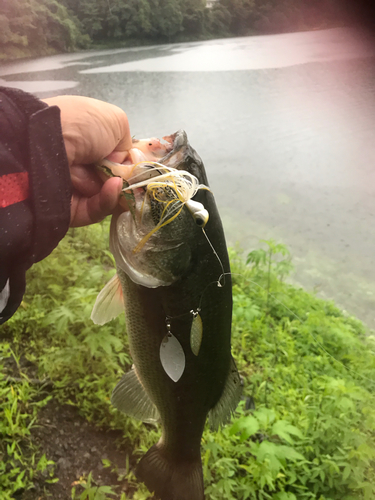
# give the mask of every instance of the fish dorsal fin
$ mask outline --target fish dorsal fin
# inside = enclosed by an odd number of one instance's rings
[[[91,314],[91,319],[95,324],[102,325],[110,321],[116,317],[122,312],[124,311],[124,303],[122,287],[117,273],[105,286],[98,295]]]
[[[231,415],[235,410],[240,400],[242,391],[242,382],[233,358],[231,358],[231,363],[229,372],[225,386],[221,397],[214,407],[210,411],[208,416],[209,418],[209,423],[211,430],[217,430],[220,425],[224,425],[229,419]]]
[[[141,383],[134,366],[133,366],[130,372],[125,374],[112,392],[111,401],[116,408],[122,412],[132,417],[145,422],[152,423],[158,422],[159,414],[155,406],[150,399]]]

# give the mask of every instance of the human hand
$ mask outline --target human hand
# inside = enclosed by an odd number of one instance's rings
[[[103,184],[92,164],[105,158],[115,162],[122,163],[127,157],[132,144],[128,121],[125,112],[116,106],[108,103],[87,97],[73,96],[60,96],[42,100],[50,106],[56,105],[60,108],[62,131],[70,169],[73,188],[73,193],[71,207],[71,227],[83,226],[97,222],[113,212],[117,204],[122,187],[122,182],[120,178],[115,177],[108,180]]]

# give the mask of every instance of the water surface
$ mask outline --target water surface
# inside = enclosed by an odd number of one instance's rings
[[[375,51],[364,37],[347,28],[322,31],[210,41],[205,42],[69,54],[3,65],[0,69],[1,80],[35,93],[41,97],[73,93],[107,100],[122,107],[128,113],[132,134],[137,137],[164,136],[182,127],[186,130],[192,144],[203,158],[223,219],[229,244],[239,243],[246,251],[256,246],[260,238],[282,240],[291,248],[296,266],[294,280],[324,297],[335,299],[339,305],[375,326],[375,88]]]

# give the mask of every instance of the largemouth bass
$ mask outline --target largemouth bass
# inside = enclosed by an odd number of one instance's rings
[[[110,233],[110,248],[116,260],[117,274],[99,294],[92,315],[94,322],[104,324],[125,309],[126,322],[131,354],[134,364],[133,369],[122,377],[112,394],[112,403],[121,411],[147,422],[161,421],[162,437],[143,457],[137,467],[137,477],[162,500],[204,500],[203,478],[200,451],[201,438],[207,417],[213,430],[224,423],[235,409],[241,396],[241,381],[231,355],[232,294],[229,262],[223,229],[213,195],[209,189],[205,169],[201,159],[189,144],[184,130],[173,135],[165,138],[164,144],[155,139],[135,143],[130,163],[141,163],[121,166],[103,162],[102,168],[110,174],[123,177],[125,200],[128,210],[119,209],[112,218]]]

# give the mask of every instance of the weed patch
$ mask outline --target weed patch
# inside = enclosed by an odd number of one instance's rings
[[[244,258],[235,252],[231,252],[234,306],[232,338],[232,350],[244,383],[244,397],[231,423],[215,433],[205,430],[202,445],[202,457],[207,498],[211,500],[370,500],[375,498],[375,342],[358,320],[345,315],[330,302],[323,301],[285,282],[292,268],[289,251],[282,245],[270,241]],[[4,364],[0,372],[0,497],[9,500],[23,489],[31,488],[39,470],[54,471],[49,458],[30,441],[30,430],[38,421],[38,412],[51,396],[62,404],[73,405],[84,419],[104,429],[118,429],[136,453],[145,451],[160,438],[158,430],[122,415],[110,405],[109,397],[117,381],[131,367],[124,317],[99,327],[90,322],[90,314],[97,294],[114,273],[113,259],[108,250],[108,223],[70,231],[53,254],[29,271],[27,293],[18,312],[3,328],[4,338],[12,339],[13,355],[7,342],[0,343],[0,364],[10,356],[25,356],[36,368],[33,377],[51,384],[51,395],[41,397],[41,387],[30,383],[26,376],[19,382],[10,384],[6,378]],[[81,479],[72,477],[71,498],[100,500],[105,498],[145,500],[151,497],[146,489],[135,481],[132,464],[125,463],[117,476],[128,484],[127,492],[121,492],[112,484],[98,484],[89,471]],[[108,460],[103,466],[112,467]]]
[[[45,482],[53,481],[53,474],[49,474],[54,463],[48,460],[45,454],[41,455],[39,451],[34,445],[31,439],[30,431],[36,419],[38,410],[47,404],[50,397],[42,394],[40,388],[36,388],[29,384],[27,377],[17,383],[13,383],[9,381],[5,371],[5,363],[14,355],[9,344],[0,342],[0,469],[0,491],[2,500],[9,500],[14,498],[14,494],[33,488],[35,478],[41,474],[47,472]]]

